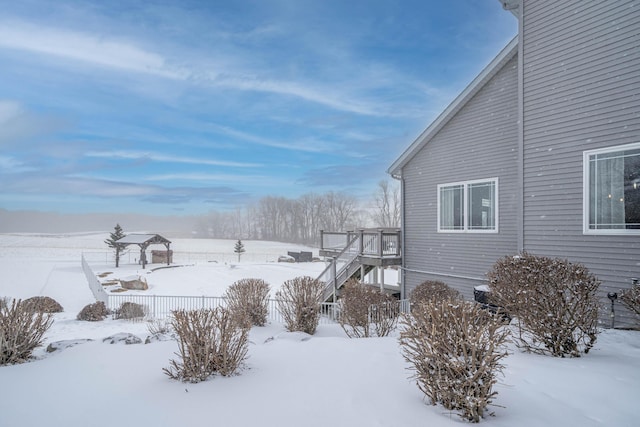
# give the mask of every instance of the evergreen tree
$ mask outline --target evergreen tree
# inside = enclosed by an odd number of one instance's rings
[[[116,246],[115,242],[120,239],[126,236],[125,235],[123,231],[123,230],[119,224],[115,225],[114,230],[110,235],[109,239],[105,240],[104,243],[108,245],[111,248],[116,248]]]
[[[240,262],[240,258],[243,252],[244,254],[245,250],[243,243],[240,239],[236,242],[234,249],[234,253],[238,254],[238,262]]]

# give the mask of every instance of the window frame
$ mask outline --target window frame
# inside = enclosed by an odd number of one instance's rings
[[[499,181],[498,177],[452,182],[437,185],[437,219],[437,233],[468,233],[491,234],[495,234],[499,232]],[[483,183],[493,183],[494,187],[494,199],[492,200],[494,215],[494,227],[490,229],[484,229],[470,228],[469,195],[469,186]],[[462,186],[463,195],[462,199],[463,209],[463,229],[443,229],[441,226],[441,189],[447,187],[453,187],[455,186]]]
[[[607,147],[596,149],[583,151],[583,234],[588,235],[640,235],[640,229],[613,228],[609,229],[592,229],[589,227],[590,219],[590,176],[591,168],[590,157],[594,155],[612,153],[622,151],[640,149],[640,142]]]

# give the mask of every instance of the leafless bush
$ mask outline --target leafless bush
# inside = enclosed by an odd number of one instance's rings
[[[86,305],[79,313],[77,316],[77,320],[90,321],[102,321],[108,316],[109,312],[104,302],[98,300],[98,302],[91,304]]]
[[[63,308],[57,301],[50,297],[44,296],[35,296],[27,299],[21,302],[25,308],[34,312],[47,313],[55,313],[62,312]]]
[[[206,380],[210,376],[216,373],[226,376],[234,374],[239,368],[246,357],[248,350],[248,335],[249,329],[242,324],[238,323],[231,311],[223,307],[219,307],[215,309],[208,309],[187,311],[181,310],[172,312],[173,316],[171,324],[178,336],[179,352],[179,361],[171,360],[169,367],[162,369],[170,378],[194,383]]]
[[[153,336],[167,335],[171,333],[172,331],[171,321],[166,319],[151,319],[147,324],[147,329],[149,333]]]
[[[268,309],[268,299],[270,287],[268,283],[261,279],[248,278],[239,280],[232,284],[225,293],[228,306],[234,314],[240,318],[245,320],[250,325],[263,326],[267,323]]]
[[[304,276],[285,281],[282,287],[276,294],[278,308],[285,321],[285,326],[288,331],[302,331],[312,335],[314,334],[320,319],[320,307],[324,286],[322,282],[308,276]]]
[[[623,305],[638,316],[640,316],[640,284],[634,284],[631,288],[621,291],[620,296],[620,300]]]
[[[145,311],[144,307],[140,304],[135,303],[131,302],[123,302],[119,308],[115,310],[114,317],[116,319],[121,319],[130,320],[143,318],[145,315]]]
[[[410,298],[410,302],[412,307],[417,305],[425,301],[438,301],[454,299],[461,299],[462,297],[460,293],[443,282],[439,281],[425,281],[417,286],[411,293]]]
[[[0,308],[0,365],[8,365],[20,363],[27,361],[35,348],[41,345],[44,333],[49,329],[53,321],[48,313],[33,311],[32,308],[20,301],[13,300],[11,304],[7,304]]]
[[[523,253],[517,256],[508,256],[498,260],[488,274],[491,302],[505,310],[510,315],[516,318],[520,334],[514,342],[526,351],[563,357],[567,355],[578,358],[582,352],[587,353],[595,343],[597,336],[598,304],[597,293],[599,282],[584,266],[556,258],[541,257]]]
[[[399,312],[399,304],[397,300],[357,281],[351,281],[345,285],[340,301],[340,305],[338,321],[347,335],[352,338],[357,338],[375,336],[386,336],[396,328]]]
[[[504,367],[500,361],[507,355],[504,345],[508,336],[508,330],[500,323],[499,319],[472,302],[445,300],[440,301],[428,300],[417,305],[410,315],[403,315],[401,322],[400,344],[405,360],[410,363],[419,389],[429,398],[432,404],[442,404],[446,409],[458,411],[461,417],[472,422],[479,422],[486,410],[498,393],[492,389]]]
[[[8,306],[9,304],[9,298],[7,297],[0,297],[0,309],[1,309]]]

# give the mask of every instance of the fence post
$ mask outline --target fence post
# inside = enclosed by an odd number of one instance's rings
[[[379,257],[382,257],[383,255],[383,231],[384,230],[380,229],[378,231],[378,253]]]
[[[337,297],[337,257],[333,257],[332,262],[332,271],[333,291],[333,301],[335,304]]]
[[[360,229],[359,232],[359,254],[362,255],[363,255],[364,247],[364,229]]]
[[[156,317],[157,319],[156,306],[156,295],[153,295],[152,304],[152,310],[154,320]]]

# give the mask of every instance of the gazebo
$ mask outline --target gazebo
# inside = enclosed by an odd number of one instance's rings
[[[130,245],[138,245],[140,248],[140,261],[144,270],[147,262],[145,250],[152,244],[162,244],[166,247],[167,253],[167,265],[169,265],[171,260],[170,251],[170,247],[171,241],[157,234],[129,234],[115,242],[116,248],[116,267],[119,267],[119,260],[120,252]]]

